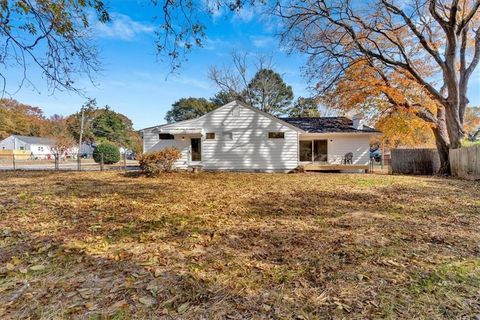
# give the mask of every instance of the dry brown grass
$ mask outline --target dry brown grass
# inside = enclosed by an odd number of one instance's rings
[[[376,175],[318,174],[294,174],[176,173],[153,179],[125,175],[117,172],[68,173],[0,172],[0,318],[152,318],[222,319],[265,318],[290,319],[345,318],[469,318],[480,313],[480,183],[449,179]]]

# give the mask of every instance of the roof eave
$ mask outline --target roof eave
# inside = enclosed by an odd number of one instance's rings
[[[374,131],[368,132],[370,131],[360,131],[342,132],[338,132],[333,131],[329,132],[315,132],[305,131],[304,134],[312,134],[310,135],[320,134],[337,135],[337,134],[341,135],[352,134],[373,135],[380,135],[384,134],[382,132]]]

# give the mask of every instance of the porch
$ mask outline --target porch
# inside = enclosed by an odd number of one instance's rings
[[[346,171],[357,172],[359,171],[368,172],[370,168],[369,161],[369,137],[352,136],[347,134],[312,134],[308,133],[300,136],[299,141],[299,164],[306,171]]]
[[[303,167],[305,171],[344,171],[363,170],[366,172],[370,171],[369,170],[369,165],[353,164],[337,164],[321,163],[317,163],[314,162],[310,163],[306,163],[302,164]]]

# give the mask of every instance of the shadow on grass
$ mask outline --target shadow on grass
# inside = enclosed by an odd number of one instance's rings
[[[107,198],[114,195],[119,195],[133,200],[138,199],[142,200],[155,198],[167,193],[180,191],[173,183],[168,183],[159,179],[149,179],[136,176],[139,179],[132,179],[130,176],[119,180],[117,177],[125,177],[126,173],[114,173],[117,179],[111,180],[111,173],[100,173],[93,178],[85,173],[75,173],[71,174],[63,173],[38,173],[26,172],[28,173],[17,175],[8,175],[5,181],[23,179],[28,179],[28,183],[21,183],[18,188],[11,188],[12,193],[19,192],[19,193],[26,192],[31,195],[36,195],[41,196],[45,194],[53,194],[60,198],[76,197],[85,199],[87,202],[91,199],[96,199]],[[42,185],[42,189],[38,188]]]
[[[1,299],[12,296],[18,289],[18,283],[27,280],[31,288],[6,308],[7,317],[91,317],[100,313],[126,318],[254,318],[293,318],[300,315],[306,318],[379,318],[386,315],[385,300],[394,305],[392,317],[409,315],[414,318],[430,315],[458,316],[474,310],[455,305],[455,301],[448,298],[454,291],[426,296],[431,302],[409,309],[407,302],[412,300],[411,283],[423,290],[424,284],[416,278],[448,260],[470,259],[478,255],[478,233],[473,228],[478,219],[467,217],[470,227],[447,220],[441,215],[423,216],[435,208],[454,214],[461,204],[446,203],[432,196],[432,192],[441,193],[442,187],[429,183],[427,187],[395,185],[364,188],[324,189],[303,185],[301,179],[281,180],[288,176],[272,175],[179,174],[157,179],[132,178],[119,174],[79,176],[59,175],[44,184],[22,181],[19,185],[0,190],[37,195],[31,198],[18,196],[17,203],[8,203],[1,226],[7,225],[12,232],[0,234],[0,263],[15,263],[0,274]],[[46,269],[22,273],[20,269],[42,264]],[[439,308],[450,308],[449,314],[441,314]],[[468,300],[474,295],[469,291],[462,293]],[[263,192],[277,186],[277,191]],[[423,207],[415,212],[420,203]]]
[[[227,316],[231,318],[250,317],[262,310],[252,305],[244,306],[247,298],[219,285],[209,279],[205,279],[186,272],[179,272],[168,266],[155,268],[141,265],[131,260],[109,259],[99,256],[93,256],[47,237],[35,237],[26,233],[10,232],[7,237],[16,239],[16,243],[1,249],[0,262],[6,262],[14,258],[17,262],[8,270],[2,269],[0,275],[0,288],[2,288],[0,316],[16,318],[21,317],[35,318],[82,317],[92,317],[96,315],[128,317],[133,313],[137,318],[159,317],[180,317],[187,316],[193,318],[219,316]],[[19,293],[24,283],[28,283],[28,289]]]
[[[295,191],[289,194],[270,192],[256,196],[249,203],[252,214],[263,216],[300,216],[304,215],[308,216],[331,217],[354,210],[373,208],[380,202],[380,197],[376,194],[369,192],[362,192],[352,191],[348,192],[340,191],[323,191],[319,192],[309,190],[305,191]]]

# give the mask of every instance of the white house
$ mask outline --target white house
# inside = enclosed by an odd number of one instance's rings
[[[308,170],[367,170],[369,163],[370,138],[381,133],[364,125],[358,117],[352,120],[344,117],[310,118],[278,118],[240,102],[234,101],[196,119],[161,125],[143,129],[143,152],[153,151],[172,146],[182,151],[182,157],[176,164],[177,168],[185,169],[192,166],[199,165],[208,170],[261,171],[289,171],[301,165]]]
[[[31,158],[36,159],[53,159],[53,155],[52,148],[55,143],[55,139],[51,138],[39,137],[16,135],[12,135],[0,141],[0,151],[20,151],[24,154],[28,152],[31,154]],[[78,152],[78,146],[73,146],[64,156],[68,156],[75,157]],[[82,145],[82,151],[92,149],[87,145]]]
[[[54,143],[54,140],[50,138],[35,137],[29,136],[15,135],[11,135],[0,142],[0,150],[28,151],[36,157],[39,158],[47,158],[52,156],[51,147]]]

